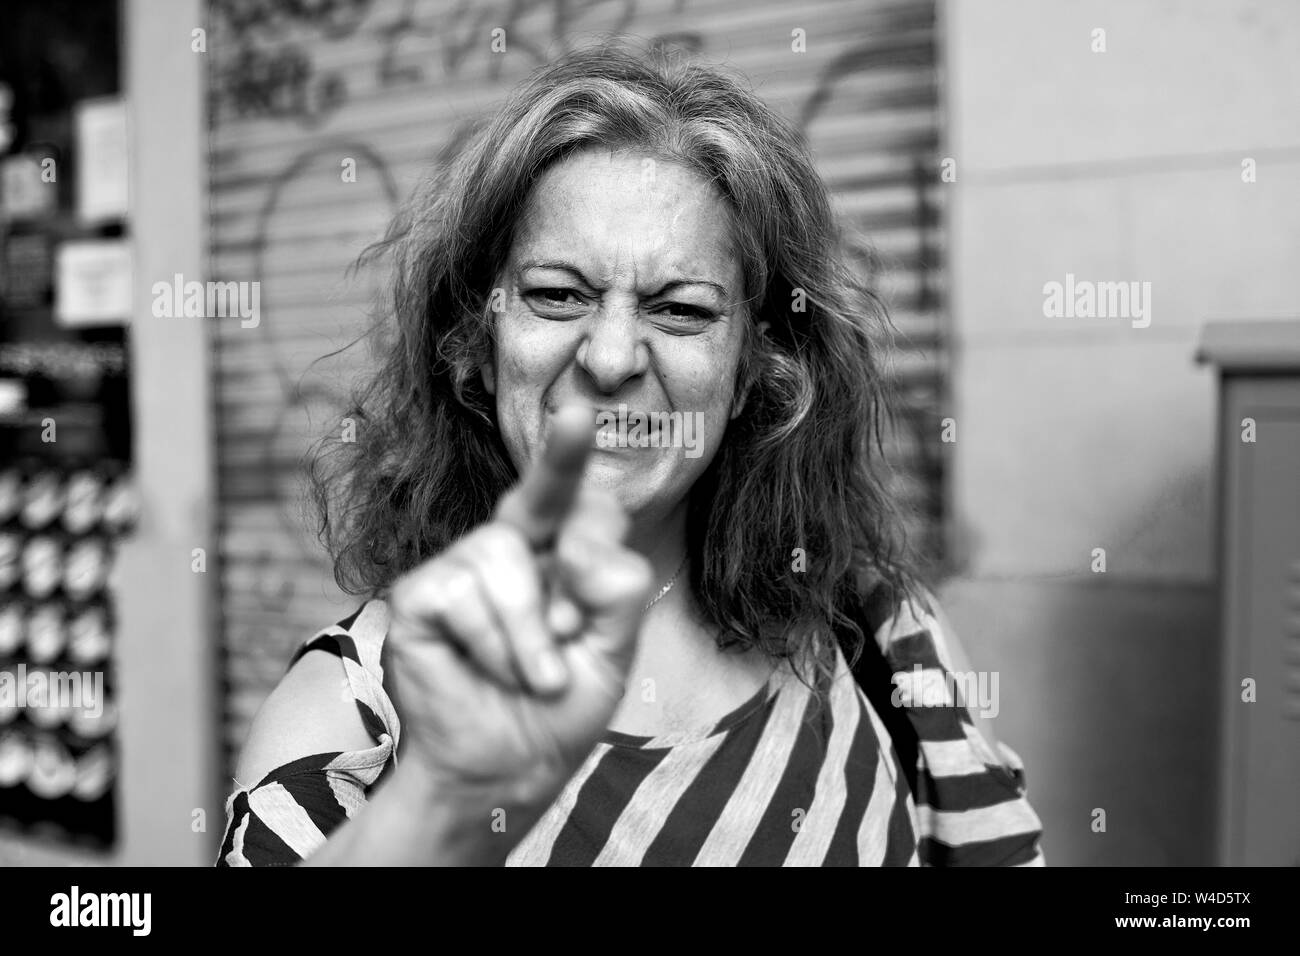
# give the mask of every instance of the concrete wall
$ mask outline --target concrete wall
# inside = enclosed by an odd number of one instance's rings
[[[151,319],[152,285],[178,274],[205,278],[207,207],[204,55],[192,50],[191,31],[204,23],[204,5],[198,0],[131,0],[126,7],[126,83],[132,122],[132,229],[135,236],[135,320],[131,333],[136,466],[143,505],[139,532],[122,558],[120,664],[125,684],[122,721],[121,862],[127,865],[211,865],[224,824],[217,747],[215,592],[211,574],[193,572],[193,548],[213,555],[214,450],[209,348],[204,320]]]
[[[1216,381],[1192,359],[1198,328],[1206,318],[1267,318],[1300,315],[1300,108],[1300,6],[1286,2],[1115,0],[1081,5],[1035,0],[947,1],[942,10],[949,157],[956,161],[957,180],[949,185],[951,310],[955,341],[951,413],[958,427],[950,458],[952,544],[964,567],[940,592],[976,667],[1002,671],[998,734],[1026,760],[1031,796],[1044,820],[1049,863],[1179,865],[1213,862],[1217,616],[1214,470]],[[1067,277],[1098,282],[1150,282],[1150,317],[1045,317],[1044,285]],[[1106,832],[1093,831],[1094,808],[1106,810]],[[1092,571],[1096,548],[1105,548],[1106,572]],[[1254,182],[1242,181],[1246,159],[1254,160]]]

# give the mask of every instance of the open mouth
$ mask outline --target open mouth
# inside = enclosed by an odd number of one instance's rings
[[[590,406],[594,419],[594,428],[596,432],[625,431],[635,430],[647,434],[658,433],[661,429],[660,419],[665,413],[630,410],[625,406],[609,408]],[[553,416],[559,409],[547,406],[546,416]]]
[[[621,404],[617,408],[591,406],[590,411],[594,418],[594,445],[596,451],[645,451],[672,448],[683,448],[687,457],[698,457],[701,452],[699,436],[703,429],[703,414],[698,412],[632,410]],[[547,407],[547,415],[554,415],[557,408]]]

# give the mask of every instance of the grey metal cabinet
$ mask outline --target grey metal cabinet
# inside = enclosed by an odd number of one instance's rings
[[[1218,862],[1227,865],[1300,865],[1300,321],[1217,321],[1204,327],[1197,358],[1219,369],[1219,540],[1222,635],[1218,801]]]

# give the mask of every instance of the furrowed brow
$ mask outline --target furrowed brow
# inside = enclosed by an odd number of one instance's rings
[[[520,272],[532,269],[544,269],[564,272],[590,287],[592,283],[582,271],[570,263],[562,260],[527,260],[520,263],[518,268]]]
[[[674,280],[667,283],[652,295],[655,297],[664,295],[684,286],[704,286],[715,292],[725,300],[730,300],[730,293],[724,286],[711,280],[693,277]]]

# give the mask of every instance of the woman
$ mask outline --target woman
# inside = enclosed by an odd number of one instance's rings
[[[902,553],[897,516],[873,465],[885,403],[876,338],[884,312],[847,267],[823,185],[798,134],[740,84],[712,69],[610,47],[571,55],[535,74],[410,203],[383,246],[396,260],[386,360],[355,408],[356,442],[337,444],[315,472],[324,531],[341,585],[371,597],[354,616],[307,642],[257,717],[239,764],[220,865],[372,863],[914,865],[918,863],[1041,863],[1039,821],[1025,801],[1021,769],[1005,766],[962,706],[907,707],[919,768],[902,765],[880,712],[856,685],[848,663],[864,650],[892,668],[902,704],[962,662]]]

